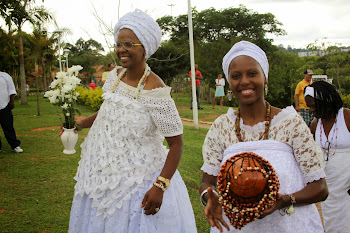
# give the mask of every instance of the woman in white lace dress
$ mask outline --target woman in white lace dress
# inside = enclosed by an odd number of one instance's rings
[[[343,108],[343,102],[333,85],[323,81],[318,81],[305,88],[305,100],[315,118],[310,127],[311,131],[324,153],[326,179],[329,190],[329,195],[327,199],[322,202],[322,213],[324,220],[325,232],[350,232],[350,226],[349,222],[350,218],[350,141],[350,109]]]
[[[196,232],[196,228],[194,216],[186,187],[177,169],[183,149],[183,127],[174,102],[170,95],[170,90],[157,75],[150,70],[145,61],[159,48],[161,37],[161,31],[157,23],[150,16],[139,10],[124,15],[116,25],[114,31],[116,47],[116,53],[123,68],[111,71],[103,88],[103,95],[104,101],[99,111],[86,119],[76,122],[82,128],[92,127],[82,145],[82,152],[77,173],[75,177],[76,184],[70,219],[69,232],[86,233],[111,232],[136,233],[170,232],[179,233],[186,232],[191,233]],[[165,136],[169,149],[162,144]]]
[[[200,189],[202,203],[206,204],[205,213],[212,227],[211,232],[311,232],[323,232],[322,222],[316,207],[313,203],[324,200],[328,194],[324,171],[322,167],[322,152],[313,139],[309,129],[292,106],[282,109],[272,107],[264,100],[264,87],[268,79],[268,61],[264,51],[256,45],[246,41],[242,41],[235,44],[223,59],[223,70],[231,89],[239,101],[239,110],[229,109],[227,114],[221,115],[212,125],[206,137],[203,147],[203,155],[204,163],[202,167],[203,173],[202,183]],[[239,153],[250,151],[255,153],[268,160],[276,172],[280,183],[279,193],[273,206],[262,213],[259,218],[248,224],[240,230],[236,229],[229,225],[229,220],[223,212],[218,200],[218,195],[214,192],[220,167],[227,159]],[[293,214],[288,208],[293,205],[295,210]]]

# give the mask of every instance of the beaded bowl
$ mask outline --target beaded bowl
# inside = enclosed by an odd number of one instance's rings
[[[271,165],[267,160],[252,152],[245,152],[233,156],[230,158],[221,166],[217,181],[217,186],[219,194],[219,201],[224,211],[225,215],[229,218],[231,225],[237,229],[240,229],[249,223],[257,219],[262,214],[264,210],[270,208],[275,203],[279,188],[279,181],[275,171]]]

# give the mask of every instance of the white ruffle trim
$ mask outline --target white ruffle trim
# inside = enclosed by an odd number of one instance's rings
[[[210,175],[214,176],[218,176],[219,170],[220,172],[220,167],[214,167],[207,165],[209,164],[204,163],[202,167],[201,168],[202,171]]]
[[[275,116],[273,118],[271,121],[271,126],[275,125],[276,124],[281,120],[292,114],[297,114],[297,113],[293,106],[289,106],[285,108]],[[243,123],[243,119],[241,117],[240,122],[240,127],[244,130],[252,132],[259,132],[265,130],[265,121],[257,123],[256,125],[252,126],[246,125]],[[236,120],[236,115],[234,114],[234,110],[231,108],[229,108],[227,114],[228,117],[231,121],[235,122]]]

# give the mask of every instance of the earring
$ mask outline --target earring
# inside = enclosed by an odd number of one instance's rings
[[[264,86],[265,94],[266,96],[268,93],[268,87],[266,82],[265,84],[265,88]]]

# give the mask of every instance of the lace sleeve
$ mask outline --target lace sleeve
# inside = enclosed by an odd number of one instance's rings
[[[114,78],[116,78],[116,73],[117,69],[114,69],[108,73],[106,81],[102,87],[103,92],[106,93],[108,91],[109,91],[113,84]]]
[[[225,149],[224,140],[222,140],[222,131],[224,127],[224,121],[225,115],[222,115],[215,120],[207,134],[202,148],[203,157],[204,163],[201,169],[202,170],[206,173],[210,175],[217,176],[218,174],[220,169],[220,165],[223,157],[223,153]]]
[[[321,149],[314,140],[312,135],[309,129],[299,114],[294,114],[297,116],[292,119],[293,128],[291,132],[292,146],[294,153],[296,159],[298,163],[302,173],[304,177],[304,182],[309,183],[320,179],[326,177],[323,168],[323,154]]]
[[[171,87],[165,87],[163,88],[159,88],[148,91],[144,91],[140,101],[144,102],[145,106],[148,108],[154,122],[156,126],[160,133],[165,137],[171,137],[183,134],[183,127],[182,122],[176,107],[175,103],[171,97],[170,94]]]

